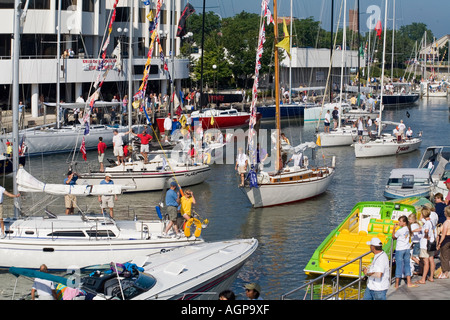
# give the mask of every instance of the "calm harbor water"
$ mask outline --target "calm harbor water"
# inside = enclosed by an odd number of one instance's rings
[[[288,205],[258,209],[253,209],[244,194],[237,186],[237,177],[232,164],[212,165],[211,175],[205,183],[192,187],[197,203],[194,210],[210,221],[209,225],[201,234],[207,242],[230,239],[255,237],[259,242],[258,249],[242,269],[232,289],[242,300],[245,295],[243,285],[247,282],[258,282],[262,288],[263,299],[279,299],[281,295],[301,285],[307,278],[303,270],[314,251],[327,235],[347,216],[353,206],[359,201],[384,200],[383,191],[391,169],[403,167],[417,167],[424,150],[431,145],[448,144],[450,128],[449,105],[446,98],[422,99],[413,106],[394,107],[387,108],[383,114],[383,119],[397,122],[401,119],[417,133],[423,130],[423,142],[419,150],[405,155],[380,158],[355,159],[353,147],[340,147],[321,149],[326,156],[336,155],[336,175],[327,192],[313,199]],[[143,193],[121,195],[116,203],[115,215],[116,219],[132,219],[135,212],[139,218],[150,217],[162,196],[162,192],[147,192]],[[63,181],[71,156],[67,154],[30,158],[26,165],[26,169],[39,179],[48,182],[58,183]],[[295,121],[286,121],[282,123],[284,132],[294,145],[301,142],[314,141],[316,123],[306,123]],[[63,213],[63,198],[48,197],[27,194],[22,197],[23,205],[30,213],[47,205],[54,212]],[[0,300],[10,299],[17,279],[9,273],[0,273]],[[99,207],[96,197],[79,198],[79,204],[91,210],[97,211]],[[28,293],[31,287],[31,282],[20,278],[15,292],[20,295]],[[0,184],[11,190],[11,177],[0,178]],[[89,161],[96,162],[96,153],[91,151],[87,155]],[[5,211],[11,207],[12,201],[8,197],[5,201]],[[273,124],[264,122],[261,128],[272,128]],[[106,155],[112,157],[110,149]]]

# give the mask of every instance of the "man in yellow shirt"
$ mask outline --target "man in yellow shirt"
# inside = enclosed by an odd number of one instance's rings
[[[184,190],[184,194],[181,198],[181,214],[186,221],[190,220],[192,218],[191,213],[192,208],[192,204],[196,204],[195,197],[194,199],[193,192],[189,189]]]

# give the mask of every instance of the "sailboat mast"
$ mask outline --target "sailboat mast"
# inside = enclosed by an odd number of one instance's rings
[[[12,108],[13,119],[12,124],[12,132],[13,154],[13,193],[16,194],[18,193],[18,188],[16,174],[18,170],[19,163],[18,158],[19,160],[19,125],[18,121],[19,115],[18,109],[19,95],[19,67],[20,45],[20,0],[15,0],[14,9],[14,36],[13,61],[13,65]],[[18,205],[18,198],[14,198],[14,217],[17,218],[19,214]]]
[[[292,102],[292,55],[291,58],[289,60],[289,104],[293,103]],[[292,0],[290,2],[290,37],[289,42],[290,40],[289,48],[290,46],[290,52],[292,52],[292,41],[293,33],[292,35],[293,13],[293,5]]]
[[[128,52],[128,72],[127,70],[128,76],[128,103],[127,107],[128,111],[128,128],[131,129],[132,121],[132,106],[133,84],[133,74],[132,70],[133,58],[133,31],[134,9],[134,1],[132,0],[130,2],[130,16],[129,29]],[[131,133],[128,134],[129,138],[131,138]]]
[[[393,78],[394,60],[394,51],[395,27],[395,0],[393,0],[393,19],[392,36],[392,44],[391,67],[391,80],[393,83]]]
[[[277,155],[275,165],[276,163],[276,170],[282,170],[281,155],[281,141],[280,130],[281,126],[280,121],[280,108],[279,85],[279,66],[278,47],[276,46],[278,42],[278,29],[277,6],[277,2],[278,1],[274,0],[273,6],[274,10],[274,41],[275,55],[274,53],[275,75],[275,90],[276,112],[276,120],[277,138],[276,143],[277,151]]]
[[[61,43],[60,44],[61,34],[61,0],[58,1],[57,24],[57,57],[56,84],[56,128],[60,128],[60,124],[61,120],[60,115],[61,115],[60,110],[60,84],[61,62],[61,47],[60,49]]]
[[[385,8],[384,29],[383,49],[382,60],[382,64],[381,85],[381,90],[380,109],[378,130],[378,134],[380,137],[381,133],[381,129],[382,125],[381,123],[382,115],[382,111],[384,107],[383,103],[384,83],[385,64],[386,38],[386,32],[387,18],[388,4],[388,0],[386,0]]]

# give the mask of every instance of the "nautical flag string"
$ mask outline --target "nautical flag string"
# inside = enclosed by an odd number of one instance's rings
[[[264,44],[266,39],[265,34],[265,19],[268,25],[274,22],[270,11],[268,7],[270,0],[262,0],[261,6],[262,14],[263,18],[261,22],[259,35],[258,42],[258,46],[256,52],[255,75],[252,90],[252,100],[250,108],[249,134],[248,135],[248,149],[249,153],[250,163],[255,164],[256,162],[256,150],[254,138],[255,136],[255,132],[254,127],[256,123],[256,108],[259,80],[259,71],[261,68],[261,60],[264,50]]]

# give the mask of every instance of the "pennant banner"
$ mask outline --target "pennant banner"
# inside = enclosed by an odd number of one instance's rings
[[[264,48],[264,44],[266,40],[265,33],[265,22],[263,18],[260,28],[259,36],[258,41],[258,46],[256,52],[255,74],[254,83],[252,89],[252,100],[250,108],[249,134],[248,135],[248,146],[250,162],[252,164],[256,164],[256,147],[254,142],[255,132],[254,127],[256,123],[256,107],[258,90],[259,82],[259,71],[261,68],[261,59],[263,54]],[[270,11],[268,7],[269,4],[269,0],[262,0],[261,6],[262,14],[266,20],[267,25],[274,22]]]

